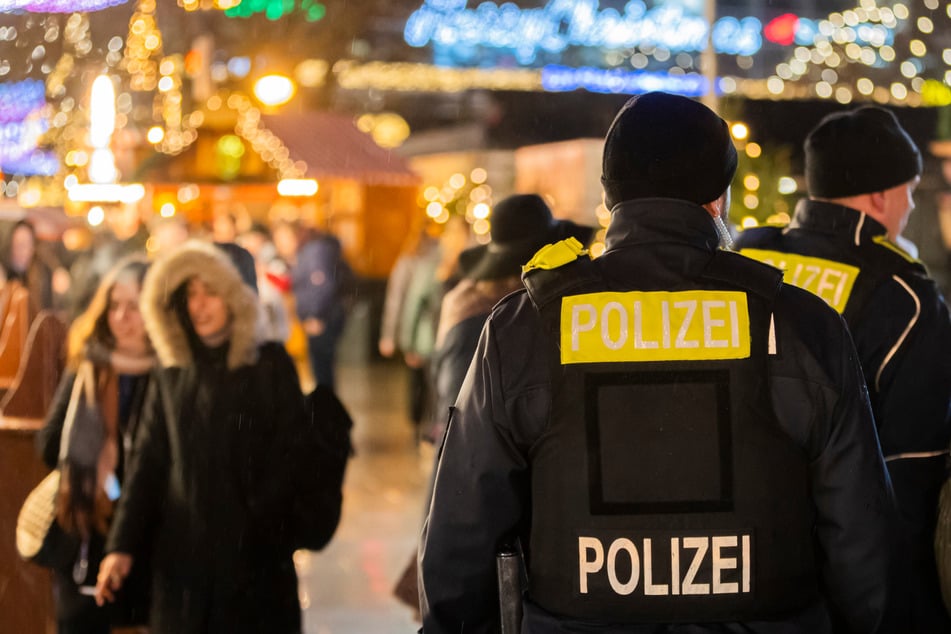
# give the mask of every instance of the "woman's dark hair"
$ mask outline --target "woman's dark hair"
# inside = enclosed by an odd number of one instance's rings
[[[37,236],[34,225],[28,220],[24,219],[20,219],[13,224],[5,236],[2,245],[2,251],[0,251],[0,261],[9,275],[13,271],[11,261],[12,251],[12,247],[14,236],[18,229],[22,228],[26,228],[29,232],[35,246],[37,242]]]

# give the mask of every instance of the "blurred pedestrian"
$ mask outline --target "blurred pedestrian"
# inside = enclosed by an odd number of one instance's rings
[[[69,308],[70,316],[76,316],[86,308],[101,279],[119,260],[128,255],[146,253],[149,234],[136,204],[119,203],[104,206],[105,220],[105,227],[94,236],[92,245],[86,252],[76,257],[70,268]]]
[[[342,247],[336,238],[328,233],[308,231],[296,225],[288,223],[279,223],[273,227],[273,237],[278,253],[290,266],[292,288],[296,303],[296,310],[307,339],[308,353],[315,380],[318,384],[334,389],[335,364],[337,345],[343,331],[354,280],[353,273],[342,253]]]
[[[83,470],[83,465],[73,462],[71,450],[62,459],[62,487],[57,498],[59,524],[86,540],[85,551],[75,555],[87,565],[78,567],[70,560],[68,568],[53,570],[58,634],[108,634],[114,626],[145,625],[148,617],[148,581],[147,558],[130,579],[115,606],[98,607],[88,591],[94,588],[114,505],[125,476],[135,438],[143,415],[143,405],[154,358],[139,310],[140,289],[148,265],[144,258],[132,257],[122,261],[103,279],[88,309],[73,322],[68,335],[67,368],[37,441],[38,448],[45,463],[52,468],[59,466],[61,441],[74,384],[81,377],[91,377],[104,428],[95,438],[70,438],[69,445],[102,442],[92,449],[98,452],[98,468]],[[85,365],[92,365],[90,376],[80,369]]]
[[[388,280],[382,318],[379,349],[383,356],[388,357],[400,352],[409,373],[408,391],[409,417],[417,430],[430,411],[432,394],[429,375],[429,362],[434,346],[436,326],[442,293],[441,284],[436,276],[441,257],[438,239],[428,233],[435,229],[431,226],[422,228],[411,236],[398,259]]]
[[[287,266],[278,256],[266,226],[253,223],[250,229],[238,237],[237,243],[246,249],[254,258],[260,307],[262,315],[259,325],[262,330],[262,340],[285,343],[291,333],[284,298],[284,294],[289,287]]]
[[[863,369],[882,447],[900,510],[901,535],[891,552],[902,569],[892,588],[888,632],[951,632],[951,623],[941,597],[935,560],[934,543],[939,491],[946,478],[947,451],[951,437],[951,320],[944,298],[920,261],[899,246],[901,234],[914,207],[913,195],[923,166],[919,150],[890,110],[870,106],[825,117],[804,141],[808,198],[799,202],[790,226],[746,230],[737,241],[742,253],[784,269],[786,280],[814,293],[842,313],[850,329]]]
[[[719,248],[725,238],[730,186],[738,160],[726,123],[705,106],[683,97],[651,92],[628,101],[610,127],[605,142],[602,183],[612,216],[603,256],[592,261],[577,240],[571,238],[540,250],[524,268],[525,290],[510,294],[491,311],[453,411],[439,462],[431,508],[420,542],[420,597],[425,634],[498,631],[501,618],[520,632],[864,632],[875,632],[886,601],[888,485],[855,352],[841,319],[819,299],[783,283],[780,272]],[[524,595],[510,583],[500,598],[495,555],[507,546],[524,553],[528,584]]]
[[[31,316],[35,316],[41,310],[53,307],[52,276],[51,268],[39,257],[37,250],[37,237],[33,225],[27,220],[19,220],[11,228],[6,238],[0,258],[6,273],[7,280],[17,280],[28,290]]]
[[[444,298],[441,308],[433,367],[436,395],[433,442],[440,446],[449,410],[454,403],[476,349],[482,327],[493,306],[510,293],[522,288],[522,265],[528,262],[540,247],[572,236],[586,244],[593,236],[593,229],[565,220],[556,220],[545,201],[537,194],[522,194],[508,197],[497,204],[491,215],[490,243],[469,248],[461,253],[457,270],[462,279]]]
[[[107,544],[108,553],[98,577],[97,602],[109,602],[137,564],[133,555],[149,542],[149,528],[155,526],[151,630],[153,634],[266,634],[299,634],[301,627],[294,562],[295,493],[311,483],[295,478],[297,434],[305,406],[293,365],[280,343],[258,343],[256,298],[226,254],[211,244],[192,241],[156,261],[146,277],[141,301],[145,323],[161,365],[147,398],[145,418],[126,486]]]

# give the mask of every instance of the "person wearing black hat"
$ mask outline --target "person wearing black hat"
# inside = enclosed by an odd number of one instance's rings
[[[615,118],[604,143],[603,186],[612,215],[604,255],[592,261],[577,239],[543,247],[524,268],[525,290],[509,295],[492,310],[451,416],[419,549],[423,633],[497,632],[501,613],[494,554],[514,541],[522,551],[528,584],[514,619],[521,632],[874,632],[884,609],[889,488],[855,354],[842,320],[818,298],[782,282],[780,271],[722,249],[736,154],[725,122],[705,106],[676,95],[650,93],[631,99]]]
[[[462,252],[459,257],[458,272],[462,279],[443,299],[439,317],[433,371],[436,390],[436,404],[432,440],[439,446],[445,428],[446,414],[454,403],[477,345],[484,321],[495,304],[508,294],[522,288],[521,276],[522,268],[541,246],[572,236],[586,244],[594,234],[593,228],[554,218],[550,209],[541,197],[535,194],[520,194],[511,196],[499,202],[492,211],[489,243],[472,247]]]
[[[951,622],[941,599],[934,550],[938,496],[946,473],[947,448],[951,439],[951,356],[935,352],[951,350],[951,321],[946,303],[923,265],[901,246],[901,233],[914,206],[913,194],[923,168],[919,150],[891,112],[880,107],[863,107],[827,116],[809,134],[804,144],[808,198],[799,202],[790,226],[757,228],[744,231],[737,241],[742,253],[784,269],[786,281],[813,292],[841,313],[849,327],[863,368],[881,446],[891,478],[900,514],[900,537],[892,548],[897,565],[903,566],[891,588],[887,630],[904,632],[951,632]]]

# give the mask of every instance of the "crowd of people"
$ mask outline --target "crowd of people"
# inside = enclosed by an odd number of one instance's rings
[[[65,259],[38,241],[28,220],[12,225],[3,259],[5,275],[29,289],[33,314],[49,309],[71,316],[67,342],[67,367],[36,443],[43,461],[60,472],[55,519],[64,532],[76,536],[76,552],[64,552],[52,571],[59,634],[107,634],[116,628],[150,626],[152,632],[300,632],[301,625],[293,551],[325,544],[339,521],[342,476],[347,457],[339,457],[340,434],[328,427],[340,420],[330,369],[343,321],[346,289],[352,286],[352,274],[335,238],[283,223],[273,231],[259,224],[237,232],[233,217],[215,223],[213,233],[195,237],[179,219],[165,219],[148,230],[129,209],[115,208],[109,216],[109,231],[98,236],[91,248]],[[284,346],[294,326],[305,331],[316,352],[293,361]],[[317,380],[322,388],[305,397],[304,390]]]
[[[736,232],[729,224],[730,190],[738,159],[726,122],[705,106],[684,97],[651,92],[628,101],[606,133],[602,169],[603,200],[612,215],[603,256],[588,257],[593,228],[558,219],[539,194],[515,194],[495,204],[488,244],[474,245],[464,218],[414,228],[389,278],[378,345],[383,357],[401,357],[409,371],[409,413],[420,439],[438,446],[416,554],[399,585],[400,596],[417,609],[425,634],[493,632],[512,622],[523,632],[951,633],[949,618],[935,551],[940,490],[947,480],[951,434],[951,317],[938,287],[901,237],[922,171],[921,152],[890,111],[870,106],[825,117],[804,141],[807,194],[788,225]],[[331,415],[335,356],[356,282],[336,238],[286,223],[242,227],[226,214],[198,241],[179,219],[165,219],[147,230],[129,210],[118,209],[93,247],[70,260],[40,251],[30,223],[16,223],[1,254],[4,274],[29,288],[35,311],[53,307],[73,314],[65,375],[37,444],[45,463],[62,471],[57,520],[82,538],[80,553],[54,572],[59,633],[104,634],[119,626],[148,625],[155,634],[296,633],[302,629],[292,551],[326,543],[338,521],[343,460],[330,454],[319,421]],[[99,412],[98,433],[78,434],[77,398]],[[499,585],[497,554],[517,554],[516,587]],[[300,385],[311,382],[328,391],[305,397]]]

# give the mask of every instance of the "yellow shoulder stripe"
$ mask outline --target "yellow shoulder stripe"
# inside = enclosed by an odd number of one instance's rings
[[[559,242],[542,247],[522,269],[523,273],[537,269],[549,270],[560,267],[574,261],[588,252],[576,238],[570,237]]]
[[[919,263],[921,262],[892,241],[888,239],[887,235],[879,235],[881,236],[876,236],[872,239],[874,243],[887,249],[897,254],[906,260],[912,263]]]

